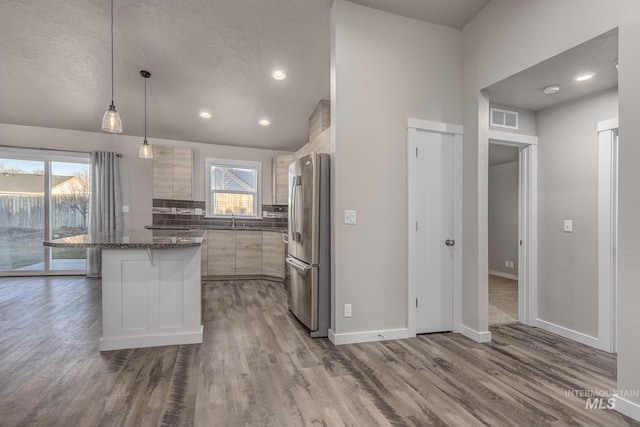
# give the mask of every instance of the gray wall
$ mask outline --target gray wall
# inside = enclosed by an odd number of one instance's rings
[[[637,54],[637,42],[640,38],[640,11],[636,0],[565,0],[561,2],[549,0],[530,1],[492,0],[463,30],[463,122],[465,131],[464,156],[464,216],[463,323],[470,328],[482,331],[487,331],[487,293],[486,272],[487,268],[486,223],[487,181],[482,171],[487,169],[487,152],[485,120],[489,104],[478,91],[486,87],[616,27],[619,27],[619,117],[620,131],[618,285],[618,390],[640,390],[640,370],[636,368],[640,357],[640,330],[637,326],[637,309],[640,305],[640,287],[636,285],[640,272],[640,227],[636,226],[640,214],[640,193],[637,187],[640,180],[640,143],[640,121],[637,117],[640,106],[640,86],[637,81],[640,70],[640,58]],[[633,402],[640,403],[640,399],[632,397]]]
[[[460,80],[461,76],[461,31],[390,14],[341,0],[336,0],[332,8],[332,142],[335,148],[333,167],[333,194],[334,316],[331,329],[337,334],[407,328],[407,256],[406,121],[409,117],[460,124],[461,116]],[[357,209],[357,225],[343,225],[344,209]],[[352,304],[352,318],[343,318],[343,306],[346,302]]]
[[[515,276],[518,276],[518,226],[519,162],[512,162],[489,167],[488,218],[489,270]],[[505,261],[514,261],[514,267],[510,268],[505,266]],[[517,151],[517,147],[512,149]]]
[[[152,161],[140,159],[138,153],[142,138],[130,136],[47,128],[23,126],[0,123],[0,144],[25,148],[34,147],[59,149],[86,152],[96,150],[115,151],[123,153],[124,157],[120,159],[123,204],[130,207],[129,213],[124,213],[125,228],[140,228],[152,223],[152,192],[153,186]],[[204,157],[214,157],[258,161],[262,161],[262,204],[271,204],[271,158],[287,152],[170,140],[158,139],[149,140],[150,144],[190,146],[194,149],[195,200],[204,200]]]
[[[617,89],[601,93],[540,111],[537,115],[538,147],[538,318],[594,337],[598,336],[597,326],[598,292],[597,284],[598,270],[597,240],[598,224],[598,135],[596,129],[597,122],[618,117],[618,102]],[[573,233],[563,233],[563,219],[573,219]]]

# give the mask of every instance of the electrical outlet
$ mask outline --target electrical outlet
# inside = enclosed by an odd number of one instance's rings
[[[350,304],[345,304],[344,307],[344,316],[345,318],[353,316],[352,315],[352,305]]]
[[[196,215],[202,215],[202,209],[200,208],[195,208],[194,213]]]
[[[122,205],[122,212],[124,213],[128,213],[129,211],[129,206],[127,205]]]
[[[344,213],[344,224],[356,225],[356,211],[354,210],[345,210]]]
[[[514,268],[514,263],[513,261],[509,261],[509,268]]]
[[[171,210],[171,214],[176,214],[177,212],[177,211],[176,207],[172,207]]]
[[[509,262],[507,259],[505,262],[505,267],[508,268],[509,266]]]

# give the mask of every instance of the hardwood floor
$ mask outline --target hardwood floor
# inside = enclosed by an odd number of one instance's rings
[[[78,277],[46,278],[0,278],[0,426],[34,425],[61,426],[294,426],[317,425],[337,426],[516,425],[633,425],[633,421],[608,409],[585,409],[585,398],[565,396],[566,390],[615,390],[616,357],[523,325],[502,325],[493,329],[493,344],[477,344],[457,334],[431,334],[413,339],[335,346],[325,339],[311,339],[286,310],[284,286],[269,281],[207,282],[203,287],[204,344],[175,346],[98,353],[98,343],[101,332],[100,280]]]

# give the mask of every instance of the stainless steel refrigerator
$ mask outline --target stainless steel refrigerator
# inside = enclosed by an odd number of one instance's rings
[[[289,199],[288,254],[286,261],[289,277],[289,287],[288,302],[291,312],[309,329],[311,337],[327,337],[330,324],[330,290],[331,286],[330,249],[330,155],[311,153],[292,163],[289,168]]]

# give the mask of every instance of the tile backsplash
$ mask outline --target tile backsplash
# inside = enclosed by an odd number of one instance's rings
[[[153,199],[153,205],[152,209],[153,217],[153,225],[170,226],[205,227],[220,227],[231,226],[232,220],[224,218],[205,218],[205,201],[199,201],[178,200],[162,199]],[[255,227],[264,228],[286,228],[287,224],[288,210],[286,205],[262,205],[263,219],[251,219],[235,218],[236,227],[242,227],[251,228]]]

